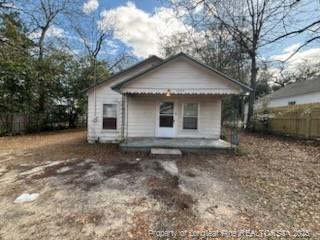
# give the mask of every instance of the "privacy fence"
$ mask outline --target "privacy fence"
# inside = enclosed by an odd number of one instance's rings
[[[255,113],[254,122],[254,130],[259,131],[263,131],[271,133],[285,135],[307,139],[311,139],[320,138],[320,104],[303,104],[305,105],[300,105],[277,108],[267,109],[262,110],[259,112]]]
[[[82,115],[77,117],[76,119],[72,119],[72,121],[65,116],[53,116],[49,114],[35,114],[13,113],[0,113],[0,136],[7,135],[12,135],[40,131],[61,129],[73,127],[85,127],[87,123],[86,116]]]

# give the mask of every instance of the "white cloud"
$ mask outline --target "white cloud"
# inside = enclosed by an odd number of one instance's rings
[[[295,43],[297,44],[292,44],[292,45],[284,49],[283,52],[290,53],[290,54],[297,50],[301,45],[300,43]]]
[[[288,70],[293,70],[300,64],[307,62],[310,64],[314,64],[319,62],[320,48],[310,48],[306,50],[301,50],[293,55],[294,56],[290,57],[300,46],[300,44],[293,44],[283,50],[283,53],[276,55],[272,56],[271,58],[272,60],[283,61],[287,60]]]
[[[12,2],[3,2],[2,5],[2,7],[7,8],[12,8],[17,9],[17,6]]]
[[[320,48],[310,48],[305,50],[301,50],[293,55],[292,57],[288,59],[301,45],[299,44],[294,44],[284,49],[282,53],[271,57],[272,60],[281,61],[287,60],[283,66],[282,67],[283,69],[280,68],[281,64],[277,66],[277,64],[269,69],[275,78],[282,78],[281,74],[281,70],[284,75],[289,74],[294,74],[300,72],[301,72],[301,68],[306,64],[312,68],[312,67],[316,67],[318,66],[316,65],[320,63]]]
[[[88,1],[84,3],[83,6],[83,12],[87,14],[88,14],[98,9],[99,5],[99,4],[98,0],[86,0]]]
[[[35,39],[40,38],[41,32],[39,31],[35,31],[37,32],[33,32],[29,34],[28,33],[28,37],[31,39]]]
[[[64,29],[61,28],[56,26],[51,26],[47,31],[46,36],[49,37],[55,37],[60,38],[65,36],[65,32]],[[40,30],[29,34],[29,38],[31,39],[35,39],[40,38],[41,34],[41,32]]]
[[[289,61],[292,64],[298,64],[307,61],[311,63],[312,64],[318,62],[319,62],[320,50],[320,48],[310,48],[310,49],[303,51],[299,52],[292,57]]]
[[[60,28],[61,27],[52,26],[48,29],[47,36],[50,37],[63,37],[65,33],[64,29]]]
[[[204,1],[200,0],[189,0],[188,5],[189,3],[188,8],[193,10],[193,14],[197,14],[204,10],[204,5],[205,7]],[[183,9],[186,7],[178,7],[177,11],[182,11],[182,15],[183,14],[187,13],[186,9]],[[212,4],[208,2],[205,3],[209,5],[210,7]]]
[[[133,53],[139,57],[147,57],[148,55],[155,54],[160,55],[160,44],[162,38],[186,31],[186,28],[182,21],[176,18],[173,9],[162,7],[157,9],[152,15],[140,9],[136,8],[135,4],[129,1],[125,6],[121,6],[114,9],[103,11],[101,15],[102,19],[99,23],[102,29],[108,29],[112,25],[114,28],[114,36],[123,42],[128,46],[133,48]]]

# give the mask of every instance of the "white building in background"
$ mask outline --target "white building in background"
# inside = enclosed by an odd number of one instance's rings
[[[317,79],[309,80],[301,82],[290,84],[262,98],[257,100],[255,104],[255,109],[260,109],[264,107],[272,108],[277,107],[281,107],[291,105],[305,104],[316,103],[320,103],[320,80],[318,77]]]
[[[307,104],[316,103],[320,103],[320,78],[316,78],[318,79],[309,80],[301,82],[292,83],[274,92],[259,99],[255,101],[254,109],[257,110],[264,108],[271,108],[282,107],[292,105]],[[248,104],[245,104],[244,115],[245,117],[244,122],[247,122]]]

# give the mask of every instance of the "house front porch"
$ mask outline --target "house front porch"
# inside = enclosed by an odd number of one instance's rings
[[[153,148],[160,148],[179,149],[183,152],[208,152],[212,153],[225,152],[230,152],[235,148],[230,143],[221,139],[212,139],[190,138],[167,138],[145,137],[133,137],[127,139],[122,143],[120,145],[121,149],[127,151],[149,151]]]

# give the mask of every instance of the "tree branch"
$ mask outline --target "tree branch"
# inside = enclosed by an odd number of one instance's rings
[[[261,45],[264,46],[268,44],[273,43],[281,39],[283,39],[289,36],[302,33],[306,31],[310,28],[319,24],[320,26],[320,20],[318,20],[310,24],[305,27],[295,31],[292,31],[288,33],[282,35],[270,41],[267,44]]]
[[[320,36],[315,36],[317,37],[314,37],[308,40],[302,45],[293,52],[289,57],[282,61],[281,60],[279,61],[284,63],[286,62],[290,59],[296,54],[303,48],[312,42],[318,39],[320,39]]]

